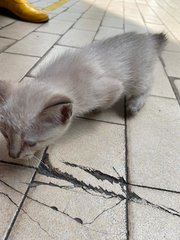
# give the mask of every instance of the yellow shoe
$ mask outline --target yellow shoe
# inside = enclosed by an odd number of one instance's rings
[[[0,7],[7,9],[19,17],[23,20],[31,22],[45,22],[49,20],[47,13],[41,10],[36,8],[31,5],[25,0],[0,0]]]

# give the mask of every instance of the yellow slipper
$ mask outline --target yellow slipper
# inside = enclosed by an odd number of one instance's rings
[[[41,10],[36,8],[31,5],[25,0],[0,0],[0,7],[7,9],[16,15],[23,20],[31,22],[45,22],[49,20],[48,15],[47,13]]]

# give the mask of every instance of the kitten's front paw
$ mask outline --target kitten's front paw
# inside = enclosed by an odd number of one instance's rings
[[[145,104],[144,100],[140,99],[132,99],[128,101],[127,104],[126,108],[127,112],[134,115],[135,114],[140,111],[140,110],[144,105]]]

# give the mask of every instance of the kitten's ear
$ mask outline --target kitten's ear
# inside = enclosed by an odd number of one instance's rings
[[[72,103],[69,98],[59,95],[55,95],[57,96],[54,96],[46,102],[46,103],[43,110],[40,115],[41,120],[46,122],[49,123],[57,125],[61,123],[62,124],[66,124],[71,117],[72,115]]]
[[[11,88],[11,86],[8,82],[0,80],[0,104],[3,103],[10,94]]]

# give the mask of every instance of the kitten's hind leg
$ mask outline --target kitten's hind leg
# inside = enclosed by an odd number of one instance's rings
[[[143,93],[145,94],[141,94],[137,96],[131,96],[128,100],[127,98],[127,103],[126,108],[128,113],[129,112],[131,114],[135,114],[144,106],[146,99],[148,95],[147,93]]]

